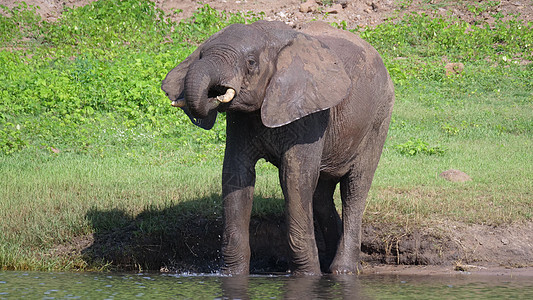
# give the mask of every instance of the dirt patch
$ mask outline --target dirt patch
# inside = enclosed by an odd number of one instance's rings
[[[533,277],[533,267],[513,268],[501,266],[485,266],[471,265],[437,266],[433,265],[427,266],[399,265],[371,265],[364,268],[364,274],[407,275],[430,276],[437,276],[463,274],[471,275],[472,274],[483,276],[494,276],[499,279],[503,276],[512,277]]]
[[[202,1],[190,0],[154,0],[157,7],[162,9],[167,13],[174,13],[177,9],[182,11],[177,14],[173,14],[173,20],[180,20],[191,17],[196,10],[203,5],[207,4],[216,9],[231,12],[245,12],[264,13],[267,20],[279,20],[294,26],[298,26],[312,20],[323,20],[328,22],[345,23],[348,29],[376,25],[388,20],[398,19],[406,14],[417,12],[435,15],[455,17],[473,24],[477,21],[495,22],[495,14],[501,14],[504,20],[517,16],[522,20],[533,20],[533,4],[531,0],[501,0],[499,4],[491,6],[485,1],[413,0],[408,1],[392,0],[355,0],[317,1],[316,8],[308,11],[301,8],[302,0],[230,0],[222,1],[206,0]],[[77,7],[85,5],[96,0],[24,0],[29,5],[39,6],[38,12],[44,19],[52,21],[57,20],[66,7]],[[3,0],[2,4],[12,8],[20,0]],[[333,7],[324,3],[343,4]],[[315,0],[308,0],[305,2],[315,2]]]
[[[363,264],[368,272],[395,273],[399,272],[417,274],[427,272],[472,272],[496,274],[508,269],[518,268],[531,271],[533,266],[533,222],[495,227],[483,225],[470,225],[454,222],[447,222],[425,227],[397,227],[385,224],[364,224],[363,229],[362,256]],[[95,234],[81,237],[69,245],[56,247],[50,254],[69,260],[76,261],[76,265],[95,268],[107,264],[110,268],[118,270],[158,270],[164,272],[188,272],[205,273],[214,272],[220,269],[221,261],[220,253],[222,229],[222,218],[207,219],[199,214],[175,213],[181,209],[173,208],[165,211],[149,212],[143,213],[122,226],[110,229],[100,228],[94,223]],[[283,216],[272,215],[252,218],[250,226],[251,262],[251,272],[256,273],[286,272],[288,268],[289,256],[286,239],[286,228]],[[104,220],[115,215],[108,212],[93,211],[88,216],[89,220]],[[323,253],[321,236],[317,235],[319,254]],[[163,229],[146,233],[146,226]],[[411,266],[404,269],[398,266]],[[392,266],[387,269],[384,265]]]
[[[49,21],[54,21],[58,19],[66,8],[72,8],[84,6],[97,0],[23,0],[28,6],[33,6],[37,8],[37,12],[41,17],[43,19]],[[7,6],[8,8],[12,8],[18,5],[22,0],[2,0],[1,4]]]

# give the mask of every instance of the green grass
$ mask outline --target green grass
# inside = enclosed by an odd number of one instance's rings
[[[0,15],[0,176],[0,269],[39,269],[43,270],[98,269],[106,265],[88,265],[82,257],[53,255],[59,245],[68,245],[78,237],[125,226],[142,213],[163,219],[172,214],[220,218],[220,182],[225,136],[224,115],[220,117],[214,129],[209,131],[195,128],[184,114],[172,108],[159,87],[164,75],[191,52],[198,43],[228,24],[236,22],[249,22],[261,17],[253,15],[231,15],[205,6],[190,20],[177,24],[150,2],[108,0],[69,10],[55,23],[42,22],[32,8],[22,6]],[[531,221],[533,217],[533,63],[533,24],[517,20],[474,26],[454,19],[435,18],[424,15],[408,15],[397,24],[385,23],[374,28],[359,29],[358,33],[375,46],[382,55],[395,84],[397,99],[388,138],[368,201],[365,217],[367,223],[413,226],[451,220],[462,222],[494,225]],[[257,167],[258,174],[253,212],[255,216],[283,213],[283,202],[276,169],[262,160]],[[438,177],[439,173],[451,168],[460,169],[473,177],[471,182],[452,183]],[[150,234],[164,230],[160,222],[144,220],[137,234]],[[444,67],[447,61],[465,63],[463,74],[446,77]]]

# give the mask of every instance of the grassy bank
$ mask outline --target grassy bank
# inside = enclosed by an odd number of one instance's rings
[[[66,10],[58,21],[51,23],[41,20],[30,6],[4,11],[0,18],[0,214],[0,269],[97,269],[106,264],[88,264],[81,255],[54,256],[58,245],[69,244],[78,237],[125,226],[136,216],[146,211],[162,211],[157,217],[165,219],[165,214],[188,214],[217,219],[220,215],[220,176],[225,136],[223,115],[211,132],[195,128],[184,115],[171,107],[159,87],[164,75],[191,52],[199,42],[230,23],[253,21],[261,16],[227,14],[204,7],[190,20],[177,24],[147,1],[98,1],[82,8]],[[449,220],[496,225],[533,220],[533,63],[533,24],[516,20],[486,24],[471,25],[451,18],[445,19],[419,14],[407,16],[398,22],[355,30],[381,52],[395,83],[397,98],[389,135],[366,208],[365,221],[377,224],[418,225]],[[261,161],[259,166],[254,216],[281,212],[283,205],[275,168]],[[451,183],[438,177],[439,173],[450,168],[461,169],[474,179],[464,183]],[[160,224],[146,219],[136,234],[143,236],[166,230]],[[447,62],[464,63],[464,71],[448,76],[444,73]]]

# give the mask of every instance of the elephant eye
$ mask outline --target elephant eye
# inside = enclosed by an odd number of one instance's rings
[[[256,63],[256,61],[254,59],[250,58],[247,60],[247,65],[250,67],[255,67]]]

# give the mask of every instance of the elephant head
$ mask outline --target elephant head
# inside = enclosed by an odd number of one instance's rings
[[[210,129],[214,123],[218,112],[227,111],[260,112],[262,123],[268,127],[278,127],[290,123],[307,115],[333,107],[345,99],[350,89],[351,82],[344,69],[343,62],[324,44],[315,38],[295,30],[280,22],[259,21],[249,25],[235,24],[227,27],[207,40],[180,64],[169,72],[162,83],[162,89],[176,107],[181,107],[191,119],[193,123],[205,129]]]

